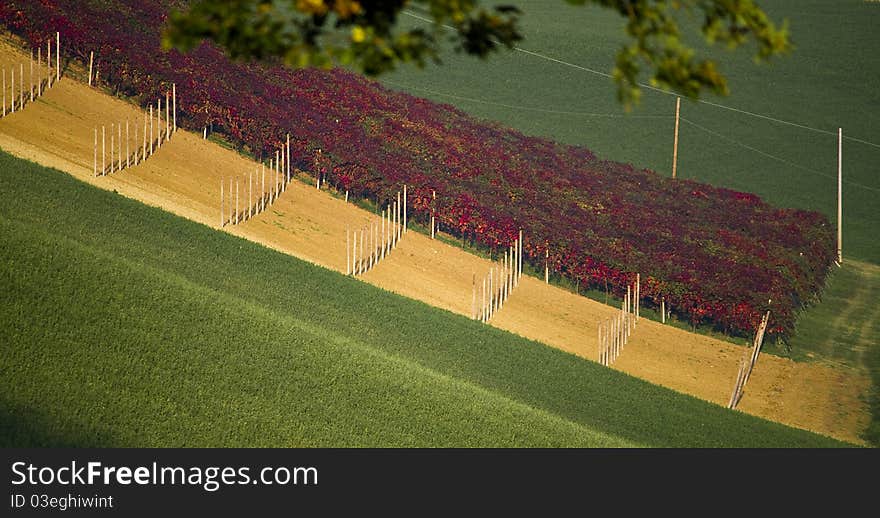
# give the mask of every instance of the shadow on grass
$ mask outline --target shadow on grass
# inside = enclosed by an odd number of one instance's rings
[[[51,447],[70,447],[79,448],[111,446],[114,442],[111,435],[105,430],[97,430],[89,428],[79,423],[63,422],[38,410],[11,404],[5,401],[0,401],[0,447],[7,448]]]

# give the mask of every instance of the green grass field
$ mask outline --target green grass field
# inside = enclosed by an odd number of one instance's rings
[[[732,52],[709,48],[729,79],[732,95],[726,98],[709,97],[704,100],[835,133],[820,133],[691,101],[682,102],[683,121],[680,132],[679,176],[757,193],[776,205],[820,210],[836,222],[837,127],[842,127],[845,135],[874,143],[844,142],[844,256],[880,264],[880,250],[873,233],[878,222],[880,186],[875,168],[880,161],[880,94],[876,87],[880,64],[875,54],[880,45],[880,4],[854,0],[781,0],[761,3],[774,20],[789,19],[796,51],[767,65],[755,66],[748,49]],[[389,87],[457,106],[476,117],[501,122],[529,134],[588,147],[604,158],[629,162],[667,174],[671,171],[675,100],[669,95],[645,90],[641,106],[627,116],[616,101],[616,88],[609,78],[523,52],[505,52],[484,62],[450,52],[443,56],[444,65],[418,70],[408,66],[381,80]],[[614,56],[624,38],[622,18],[601,8],[571,6],[560,0],[518,0],[512,3],[523,8],[524,50],[604,73],[611,72]],[[411,16],[402,16],[404,23],[425,27],[425,23]],[[706,45],[691,33],[688,39],[706,50]]]
[[[650,384],[544,346],[387,292],[80,182],[68,176],[0,153],[0,280],[4,289],[0,314],[0,446],[684,446],[837,446],[836,441],[724,409]]]
[[[880,155],[880,91],[876,88],[880,62],[873,54],[880,45],[880,4],[858,0],[782,0],[760,3],[774,20],[788,19],[795,49],[793,54],[756,66],[747,48],[732,52],[706,46],[692,31],[687,40],[719,60],[731,86],[729,98],[708,97],[703,100],[833,133],[841,126],[845,135],[870,142],[844,141],[844,268],[831,276],[821,302],[808,308],[800,318],[789,348],[770,344],[766,351],[802,360],[840,362],[869,371],[874,379],[872,402],[873,422],[865,438],[880,445],[880,332],[876,309],[880,291],[880,271],[870,263],[880,264],[880,250],[875,233],[880,220],[880,183],[876,173]],[[443,55],[444,65],[418,70],[408,67],[381,79],[388,87],[453,105],[477,117],[504,123],[525,133],[590,148],[604,158],[629,162],[667,174],[671,172],[675,100],[671,95],[644,90],[642,104],[628,115],[616,101],[616,85],[608,78],[586,70],[609,73],[623,38],[623,22],[618,15],[595,6],[575,7],[558,0],[517,0],[514,4],[522,8],[525,40],[518,46],[526,52],[505,52],[484,62],[450,52]],[[678,176],[757,193],[775,205],[819,210],[836,223],[837,135],[817,132],[692,101],[682,101]],[[425,27],[423,20],[404,15],[404,23]]]

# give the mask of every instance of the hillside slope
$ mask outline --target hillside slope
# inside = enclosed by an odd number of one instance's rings
[[[0,311],[0,443],[4,446],[448,446],[742,446],[823,447],[841,445],[833,440],[734,412],[653,385],[516,336],[416,302],[83,183],[71,177],[0,153],[0,281],[6,288]]]
[[[119,174],[94,179],[92,175],[94,126],[127,119],[141,121],[144,115],[136,107],[64,78],[39,101],[0,121],[0,148],[69,173],[82,180],[165,209],[182,216],[215,227],[219,221],[219,178],[245,174],[257,167],[254,162],[182,130],[155,155],[142,164]],[[768,355],[758,364],[740,408],[756,415],[856,442],[871,418],[862,395],[870,384],[866,374],[830,365],[798,363]],[[643,320],[616,368],[649,381],[720,404],[727,402],[743,349],[734,344]],[[372,214],[296,181],[270,210],[242,225],[224,228],[230,232],[340,272],[345,268],[345,229],[364,226]],[[486,273],[493,263],[410,231],[398,249],[363,279],[379,286],[462,315],[470,314],[472,275]],[[490,324],[589,359],[595,359],[597,348],[595,326],[614,309],[527,277]],[[0,62],[12,62],[22,57],[8,45],[0,49]]]

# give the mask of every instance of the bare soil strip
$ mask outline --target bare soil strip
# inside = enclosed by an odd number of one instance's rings
[[[182,130],[143,164],[105,177],[93,178],[94,128],[115,123],[128,119],[142,130],[144,117],[141,109],[69,79],[63,79],[39,100],[0,120],[0,148],[15,155],[66,172],[82,180],[213,227],[219,228],[220,182],[238,176],[241,200],[247,200],[247,174],[260,166],[252,161]],[[871,385],[865,372],[840,365],[798,362],[762,354],[747,387],[739,409],[750,414],[857,443],[871,416],[863,397]],[[727,403],[744,347],[642,319],[614,368],[648,381],[722,405]],[[377,216],[300,182],[293,182],[269,210],[242,224],[223,228],[228,232],[337,271],[345,272],[345,229],[360,229]],[[493,263],[410,230],[395,250],[361,279],[380,287],[468,317],[471,312],[473,274],[480,280]],[[613,313],[613,308],[544,283],[536,278],[525,278],[490,324],[593,361],[597,359],[596,324]],[[0,64],[7,66],[27,57],[6,43],[0,45]]]

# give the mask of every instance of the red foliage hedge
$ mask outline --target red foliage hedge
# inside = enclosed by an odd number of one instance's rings
[[[87,62],[89,51],[95,51],[102,82],[146,103],[163,95],[171,83],[178,84],[179,125],[198,131],[209,123],[242,148],[260,155],[277,147],[289,131],[294,143],[293,155],[299,167],[312,169],[317,148],[322,148],[331,181],[357,195],[387,201],[405,182],[410,187],[410,214],[424,220],[434,210],[443,229],[490,248],[507,246],[523,228],[527,259],[542,270],[545,250],[549,250],[552,271],[582,284],[623,294],[627,283],[640,271],[644,301],[657,306],[662,296],[678,314],[697,324],[705,321],[730,332],[752,333],[765,309],[773,310],[770,332],[786,334],[794,330],[795,312],[819,292],[834,255],[834,235],[828,220],[819,213],[771,207],[756,196],[685,180],[674,180],[624,164],[599,159],[587,149],[527,136],[496,124],[476,120],[454,108],[386,89],[377,83],[343,70],[289,70],[279,66],[230,62],[218,49],[206,43],[190,54],[160,51],[160,33],[168,9],[180,2],[132,0],[27,0],[0,3],[0,21],[11,31],[36,44],[60,30],[65,56]],[[430,192],[437,191],[437,199],[432,206]]]

